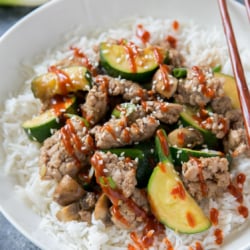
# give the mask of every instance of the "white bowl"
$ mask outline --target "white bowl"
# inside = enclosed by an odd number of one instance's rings
[[[106,28],[115,24],[118,20],[133,16],[150,16],[162,18],[191,19],[205,26],[215,25],[221,28],[221,22],[219,12],[217,5],[217,1],[206,0],[177,0],[173,1],[169,0],[128,0],[124,1],[114,0],[107,0],[103,1],[95,0],[54,0],[36,10],[18,23],[5,34],[0,40],[0,67],[1,85],[0,100],[1,106],[10,93],[15,93],[22,85],[25,77],[21,69],[21,62],[26,61],[32,61],[34,57],[55,46],[60,43],[65,34],[78,26],[81,26],[81,30],[86,33],[98,28]],[[16,180],[10,176],[4,176],[2,169],[0,172],[0,197],[1,211],[14,226],[28,238],[39,247],[43,249],[60,249],[60,243],[53,238],[45,234],[38,226],[41,219],[18,197],[14,191]],[[236,32],[236,36],[240,45],[245,46],[249,45],[250,35],[249,29],[249,25],[244,8],[235,2],[228,1],[231,15]],[[223,249],[231,250],[243,248],[249,245],[249,238],[250,232],[249,228],[234,234],[233,234],[229,241],[226,242]],[[4,161],[3,151],[1,150],[0,160]],[[63,250],[65,246],[61,246]]]

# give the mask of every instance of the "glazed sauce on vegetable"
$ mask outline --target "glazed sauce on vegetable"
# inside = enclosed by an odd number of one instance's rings
[[[215,238],[215,242],[217,245],[221,245],[223,242],[223,233],[221,229],[217,228],[216,230],[215,228],[214,234]]]
[[[179,199],[184,200],[186,198],[186,194],[182,184],[181,184],[178,180],[177,185],[176,187],[172,189],[171,194],[172,195],[179,198]]]
[[[168,156],[169,154],[169,150],[167,140],[166,142],[164,134],[162,130],[157,130],[157,136],[159,139],[161,145],[161,149],[162,149],[165,156]]]
[[[145,43],[149,42],[151,34],[150,36],[150,33],[146,30],[145,30],[144,26],[142,24],[138,24],[136,30],[136,35],[142,42],[142,43],[146,44]]]
[[[60,96],[58,95],[59,96],[54,96],[50,101],[50,108],[52,108],[55,114],[58,115],[59,115],[66,111],[67,107],[71,104],[72,99],[67,97]]]
[[[154,52],[154,56],[156,61],[159,65],[162,64],[164,59],[162,54],[159,48],[158,47],[154,47],[153,52]]]
[[[177,144],[180,148],[181,147],[184,145],[185,139],[185,134],[182,132],[178,132],[177,135]]]
[[[187,212],[186,214],[186,218],[189,226],[192,227],[192,228],[196,226],[195,216],[190,212]]]
[[[168,172],[166,171],[166,167],[164,163],[160,162],[159,161],[158,166],[163,173],[164,173]]]
[[[132,73],[136,73],[137,71],[136,61],[135,58],[137,53],[137,49],[135,45],[134,44],[130,42],[130,43],[123,44],[125,50],[127,55],[128,55],[128,59],[130,66],[131,71]]]
[[[48,68],[48,72],[51,72],[56,74],[58,78],[60,91],[62,95],[66,95],[68,91],[67,92],[68,87],[66,86],[72,86],[72,82],[70,78],[67,73],[53,65]]]
[[[219,212],[216,208],[212,208],[210,211],[210,220],[214,226],[218,225],[218,220]]]

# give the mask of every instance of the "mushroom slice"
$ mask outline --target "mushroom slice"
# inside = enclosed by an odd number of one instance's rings
[[[94,216],[96,220],[103,220],[101,221],[106,222],[108,220],[109,212],[109,200],[107,196],[103,193],[99,198],[95,206],[94,212]]]
[[[63,206],[67,205],[76,201],[80,199],[85,193],[84,189],[71,177],[69,175],[65,175],[60,182],[55,190],[53,197],[54,201]]]
[[[158,93],[164,97],[168,99],[172,97],[176,91],[177,89],[178,84],[178,80],[175,77],[168,73],[168,69],[165,67],[160,67],[156,72],[153,78],[153,82],[155,90]]]
[[[198,145],[201,145],[204,141],[204,139],[201,133],[197,130],[193,128],[189,127],[184,127],[186,128],[180,128],[173,130],[170,134],[169,132],[168,138],[169,142],[172,146],[176,146],[182,148],[193,148]]]
[[[79,220],[80,218],[79,212],[80,210],[80,206],[78,202],[76,202],[62,208],[57,212],[56,216],[59,221],[67,222],[70,221],[75,220]]]

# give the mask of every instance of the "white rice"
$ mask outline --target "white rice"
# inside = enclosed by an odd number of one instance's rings
[[[30,89],[30,79],[25,84],[24,88],[18,96],[6,100],[0,119],[4,151],[6,155],[4,169],[5,173],[16,177],[18,184],[15,188],[19,195],[42,217],[41,228],[57,240],[68,249],[126,249],[130,240],[129,232],[112,227],[106,229],[100,221],[93,221],[93,225],[88,226],[84,223],[75,222],[63,223],[58,221],[55,216],[60,206],[52,201],[52,196],[56,183],[52,181],[41,181],[38,172],[39,145],[29,140],[21,127],[21,123],[38,113],[41,105],[33,96]],[[74,38],[74,45],[82,49],[94,62],[96,56],[92,48],[108,38],[118,39],[123,38],[141,43],[135,35],[136,25],[140,23],[151,33],[151,43],[162,40],[168,35],[172,35],[178,39],[178,47],[186,59],[189,66],[198,65],[207,65],[214,66],[218,64],[223,65],[222,71],[232,75],[230,63],[224,38],[224,34],[214,28],[210,30],[204,30],[200,27],[192,23],[180,23],[179,31],[174,31],[171,25],[173,20],[160,20],[149,18],[140,18],[130,24],[126,23],[118,28],[89,37]],[[233,196],[226,192],[222,197],[205,202],[202,207],[207,214],[212,207],[216,208],[220,211],[218,228],[223,229],[224,238],[229,237],[231,233],[247,222],[237,211],[238,204]],[[195,246],[195,242],[200,241],[206,250],[220,248],[215,242],[214,233],[215,227],[212,226],[208,231],[199,234],[189,235],[179,235],[166,228],[166,234],[175,249],[186,249],[190,246]],[[50,64],[72,53],[67,47],[73,44],[72,40],[65,43],[65,46],[47,54],[42,61],[34,67],[30,78],[38,74],[45,73]],[[241,159],[232,170],[232,177],[243,171],[247,177],[244,187],[244,205],[250,209],[250,159]],[[250,66],[249,61],[250,51],[240,48],[247,79],[250,79]],[[166,245],[162,243],[154,248],[166,249]]]

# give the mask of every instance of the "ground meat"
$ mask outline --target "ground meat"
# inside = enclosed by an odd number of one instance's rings
[[[138,103],[142,100],[147,100],[148,98],[148,93],[146,89],[144,89],[138,84],[128,80],[116,78],[105,76],[105,78],[109,80],[109,95],[113,96],[122,95],[123,99],[127,101],[130,101],[134,103]]]
[[[247,142],[246,131],[242,128],[238,128],[240,129],[231,129],[228,134],[226,138],[223,141],[224,148],[225,152],[229,152],[232,153],[233,151],[233,155],[236,156],[246,153],[249,153],[249,145],[248,147]]]
[[[82,210],[93,210],[95,206],[95,204],[97,200],[96,195],[94,193],[90,192],[85,192],[84,196],[79,200],[79,203]]]
[[[112,221],[117,227],[125,229],[131,229],[136,228],[141,225],[141,224],[145,218],[144,217],[147,213],[149,210],[149,206],[145,192],[143,190],[135,189],[133,194],[131,197],[132,200],[136,205],[139,209],[136,211],[133,209],[128,205],[130,201],[126,202],[127,201],[119,202],[121,203],[117,206],[113,206],[110,208],[111,214],[111,219]],[[141,214],[137,212],[140,210]]]
[[[117,105],[116,108],[120,113],[120,117],[126,117],[128,125],[129,124],[131,124],[137,120],[137,119],[145,117],[147,115],[146,112],[142,106],[137,104],[127,103],[122,103],[121,105]],[[125,107],[123,106],[126,105]]]
[[[211,105],[212,109],[215,113],[224,115],[227,112],[233,109],[231,99],[229,97],[225,96],[220,96],[222,97],[216,97],[211,101]]]
[[[229,120],[230,124],[230,128],[236,130],[234,129],[244,128],[244,125],[242,113],[240,109],[233,109],[231,110],[227,112],[226,111],[225,117]]]
[[[109,152],[106,153],[102,152],[98,152],[94,153],[99,155],[98,156],[101,160],[102,158],[102,164],[104,167],[103,171],[105,174],[105,176],[110,176],[115,183],[116,187],[117,188],[122,191],[123,196],[126,198],[130,197],[133,193],[136,185],[137,183],[136,178],[136,174],[137,162],[134,160],[127,158],[123,157],[119,157],[116,155]],[[93,158],[97,157],[94,154]]]
[[[178,121],[180,114],[183,109],[182,105],[178,104],[164,102],[156,101],[145,101],[147,102],[143,102],[143,106],[146,112],[162,122],[169,124],[172,124]]]
[[[159,125],[159,123],[154,117],[150,116],[145,117],[137,120],[129,125],[125,116],[120,119],[112,119],[107,122],[102,126],[97,126],[94,131],[95,135],[96,146],[101,149],[107,149],[115,147],[120,147],[125,145],[129,145],[135,142],[146,140],[152,136]]]
[[[53,178],[59,181],[63,176],[67,174],[71,176],[71,177],[75,177],[80,170],[85,166],[89,165],[89,158],[92,153],[94,148],[93,139],[88,133],[88,131],[84,124],[80,119],[74,117],[67,120],[66,124],[63,128],[47,139],[45,140],[40,152],[39,164],[41,177],[44,179],[49,179]],[[70,134],[69,138],[65,138],[65,134],[67,137],[67,131],[70,130]],[[67,146],[65,146],[64,141],[64,137],[67,141]],[[81,143],[81,148],[79,148],[79,143]],[[68,148],[71,148],[70,152]],[[74,133],[71,131],[74,130]]]
[[[202,158],[192,158],[187,162],[182,165],[182,175],[184,183],[186,187],[189,192],[195,199],[200,200],[206,198],[214,197],[222,192],[229,184],[230,180],[230,176],[228,166],[229,164],[227,158],[217,157],[212,157],[206,158],[200,157]]]
[[[189,104],[193,106],[200,106],[204,107],[208,103],[214,98],[218,96],[222,96],[224,94],[223,85],[223,81],[220,79],[214,77],[211,69],[194,67],[190,70],[188,70],[187,79],[180,79],[179,81],[176,98],[179,103]]]
[[[91,89],[87,94],[85,103],[81,106],[82,115],[88,120],[91,125],[94,125],[100,121],[105,115],[107,111],[108,105],[108,85],[105,81],[101,81],[99,80]],[[96,82],[97,80],[99,78],[96,78]]]
[[[227,120],[224,116],[214,113],[213,114],[203,121],[201,123],[202,128],[209,130],[214,134],[215,134],[217,138],[221,139],[222,138],[228,133],[229,129],[229,124],[230,126],[228,119]]]

